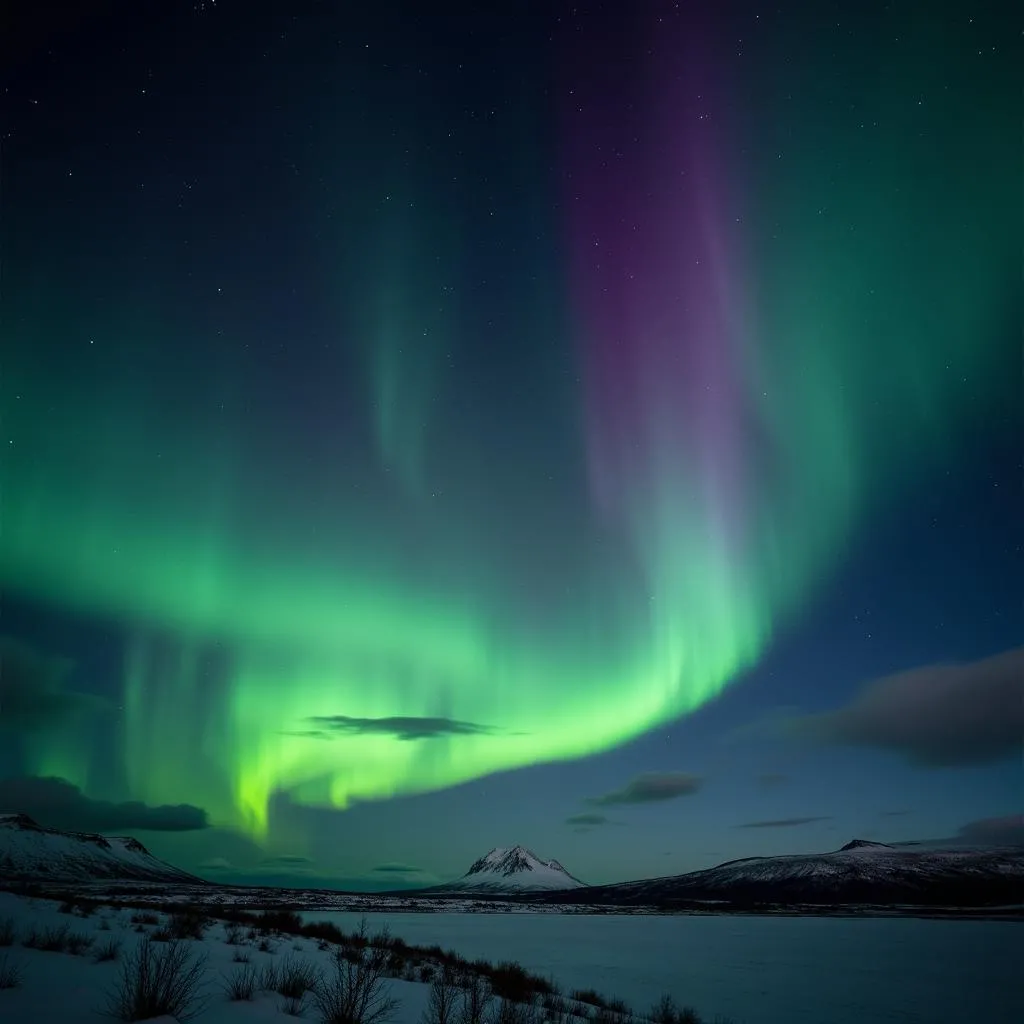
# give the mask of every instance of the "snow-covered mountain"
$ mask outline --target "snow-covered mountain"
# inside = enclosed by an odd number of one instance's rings
[[[521,845],[510,848],[496,848],[473,863],[466,874],[456,881],[432,888],[431,892],[460,892],[505,893],[566,890],[582,887],[586,884],[574,877],[557,860],[543,860]]]
[[[978,907],[1024,903],[1024,848],[958,849],[913,849],[854,839],[837,851],[821,854],[745,858],[687,874],[588,888],[574,897],[589,903],[674,905],[695,901],[718,901],[734,904],[809,904],[820,905],[865,904]]]
[[[65,832],[41,826],[25,814],[0,812],[0,885],[13,882],[58,883],[100,881],[117,879],[205,884],[198,879],[156,858],[139,841],[129,837],[112,837],[86,833]]]

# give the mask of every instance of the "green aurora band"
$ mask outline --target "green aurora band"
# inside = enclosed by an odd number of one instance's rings
[[[882,122],[869,144],[809,114],[776,166],[766,162],[774,137],[745,140],[771,170],[734,168],[729,189],[702,198],[703,231],[666,255],[682,280],[693,253],[710,252],[743,201],[742,236],[714,268],[722,291],[743,310],[728,339],[677,338],[680,346],[730,346],[728,420],[752,425],[758,439],[721,443],[721,426],[672,415],[672,336],[654,351],[636,346],[638,394],[652,415],[630,435],[637,461],[615,478],[617,516],[589,499],[584,464],[604,442],[581,422],[610,411],[576,400],[546,414],[565,429],[549,453],[515,440],[522,423],[469,431],[453,397],[475,387],[448,367],[448,355],[474,347],[453,295],[472,244],[412,172],[392,183],[403,213],[368,205],[380,176],[369,167],[351,201],[358,232],[343,245],[377,257],[347,265],[336,289],[338,345],[314,355],[301,339],[257,353],[186,317],[158,282],[119,301],[116,314],[69,299],[57,313],[40,292],[27,319],[4,323],[2,584],[6,590],[125,627],[121,786],[134,800],[202,804],[215,822],[267,838],[272,795],[343,809],[352,801],[434,790],[502,769],[599,753],[703,705],[759,658],[779,621],[795,614],[841,555],[876,498],[923,481],[1000,385],[1020,225],[1006,215],[1020,182],[1012,135],[1000,144],[1002,121],[966,68],[922,65],[864,93],[858,117]],[[586,310],[554,274],[546,287],[525,279],[518,329],[580,356],[586,381],[595,361]],[[62,775],[91,792],[118,787],[96,779],[90,750],[58,735],[35,746],[35,772]],[[951,84],[972,117],[950,124],[916,104],[917,92],[940,96]],[[683,128],[666,153],[722,162],[726,147]],[[642,114],[646,127],[668,133],[673,93],[651,85]],[[715,453],[725,450],[742,482],[738,497],[723,496]],[[482,386],[473,409],[509,408],[503,387]],[[629,169],[640,180],[664,179],[651,152]],[[438,735],[411,738],[402,722],[439,719]],[[516,137],[507,143],[521,173],[535,168]],[[643,331],[660,313],[637,302],[633,322]],[[610,191],[607,224],[633,208]],[[587,226],[567,227],[564,250],[573,252]],[[817,111],[832,109],[806,71]],[[566,479],[547,482],[567,452]],[[528,382],[536,345],[518,367]],[[674,217],[671,200],[646,215]]]

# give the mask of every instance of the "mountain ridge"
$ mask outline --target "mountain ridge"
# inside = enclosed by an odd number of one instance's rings
[[[188,883],[206,885],[202,880],[157,858],[137,838],[126,836],[106,836],[96,833],[61,830],[44,826],[23,812],[0,812],[0,877],[6,882],[46,882],[55,883],[107,881],[121,880]]]
[[[971,908],[1024,906],[1024,847],[969,848],[965,847],[923,848],[854,839],[833,852],[741,858],[694,872],[589,887],[555,859],[545,860],[523,846],[496,847],[474,862],[466,874],[450,883],[391,896],[506,898],[520,902],[671,909],[723,910],[761,907],[774,910],[853,906],[898,908],[927,907]],[[140,881],[210,888],[212,884],[155,858],[137,838],[57,830],[42,825],[24,813],[0,813],[0,883],[73,884]]]
[[[596,904],[618,905],[755,904],[851,905],[855,904],[977,907],[1024,905],[1024,847],[911,849],[863,840],[852,840],[840,849],[820,854],[791,854],[733,860],[709,868],[683,874],[589,887],[572,895],[574,900]],[[561,894],[552,894],[546,902],[568,902]]]

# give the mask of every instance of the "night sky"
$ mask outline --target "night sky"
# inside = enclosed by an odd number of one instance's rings
[[[1008,4],[667,2],[475,5],[313,2],[15,3],[2,32],[2,219],[0,804],[56,826],[136,834],[157,854],[214,879],[387,888],[455,877],[491,847],[522,842],[593,883],[678,872],[745,855],[833,849],[853,838],[958,842],[1024,841],[1024,459],[1022,455],[1020,31]]]

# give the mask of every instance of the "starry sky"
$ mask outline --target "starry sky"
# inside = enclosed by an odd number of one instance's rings
[[[965,843],[1022,841],[1024,417],[1021,386],[1019,28],[999,3],[723,4],[528,2],[471,13],[452,5],[187,1],[13,5],[2,33],[2,156],[0,803],[61,827],[136,834],[156,853],[212,879],[381,890],[453,878],[490,847],[522,842],[594,883],[685,871],[739,856],[832,849],[851,839]]]

